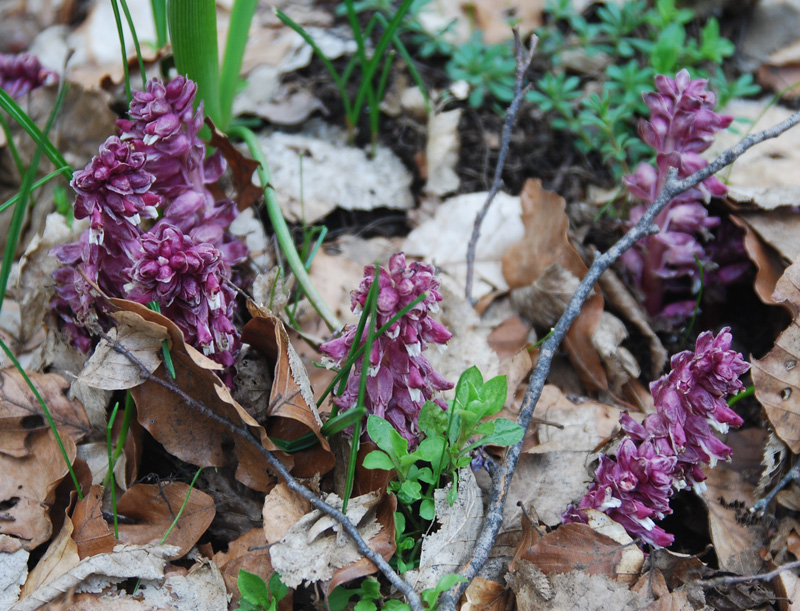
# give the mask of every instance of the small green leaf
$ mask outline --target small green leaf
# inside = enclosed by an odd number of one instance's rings
[[[359,589],[347,589],[342,586],[337,586],[328,596],[327,601],[330,611],[341,611],[346,607],[352,596],[358,593]]]
[[[241,568],[237,578],[237,584],[242,597],[253,604],[265,606],[269,604],[270,595],[267,585],[264,580],[260,577]]]
[[[276,601],[280,601],[288,595],[290,588],[282,582],[280,574],[275,571],[270,578],[268,586],[269,587],[269,591]]]
[[[354,607],[354,611],[376,611],[377,609],[375,603],[371,600],[365,600],[361,599]]]
[[[438,435],[443,436],[446,430],[447,424],[447,412],[434,402],[428,400],[421,409],[418,422],[421,431],[429,438]]]
[[[433,500],[425,498],[427,499],[423,499],[420,505],[419,512],[420,517],[426,520],[431,521],[435,518],[435,504]]]
[[[399,460],[402,456],[408,455],[408,441],[399,434],[389,422],[378,416],[372,414],[368,417],[367,426],[367,430],[370,437],[378,446],[382,450],[387,453],[392,460],[400,475],[405,475],[401,472]]]
[[[411,505],[417,501],[422,497],[421,490],[421,484],[417,481],[411,480],[403,481],[397,494],[398,500],[407,505]]]

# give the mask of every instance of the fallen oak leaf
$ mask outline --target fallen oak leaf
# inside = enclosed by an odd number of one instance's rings
[[[274,571],[270,559],[269,547],[262,528],[254,528],[228,544],[228,552],[217,552],[213,557],[213,561],[220,569],[228,591],[233,595],[232,602],[236,602],[241,596],[238,587],[238,579],[239,571],[243,569],[262,578],[267,584]]]

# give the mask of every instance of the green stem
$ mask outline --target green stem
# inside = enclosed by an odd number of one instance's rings
[[[108,461],[108,471],[104,480],[104,487],[110,483],[114,533],[115,539],[119,539],[117,503],[116,502],[115,479],[114,473],[115,461],[113,457],[112,446],[112,430],[119,407],[118,401],[114,407],[110,418],[106,427],[106,434]]]
[[[220,78],[220,116],[221,124],[217,126],[223,131],[227,130],[232,117],[232,105],[236,92],[251,23],[258,4],[257,0],[235,0],[231,13],[225,51]]]
[[[741,400],[754,394],[755,390],[754,385],[750,385],[742,392],[729,398],[727,401],[728,405],[731,406]]]
[[[112,460],[112,466],[109,470],[110,474],[113,470],[113,466],[115,466],[124,449],[124,447],[136,407],[130,392],[127,391],[125,401],[125,408],[122,425],[118,437],[117,445],[114,449]],[[108,485],[109,479],[108,473],[104,479],[103,486]]]
[[[266,205],[268,214],[283,254],[296,278],[314,308],[319,314],[331,330],[339,329],[343,325],[328,307],[312,283],[296,249],[289,230],[279,205],[274,188],[270,185],[270,177],[267,163],[260,145],[254,133],[244,126],[236,125],[229,129],[228,136],[241,138],[247,145],[253,157],[260,165],[257,171],[265,194]]]
[[[153,13],[157,37],[157,44],[159,49],[163,48],[167,43],[167,23],[166,0],[151,0],[151,4]]]
[[[42,397],[15,356],[1,338],[0,340],[0,347],[7,356],[23,378],[27,385],[38,401],[50,428],[53,433],[74,485],[79,499],[84,499],[79,482],[60,435],[50,412]]]

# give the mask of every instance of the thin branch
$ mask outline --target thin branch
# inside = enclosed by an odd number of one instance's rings
[[[800,480],[800,463],[798,463],[789,471],[773,489],[761,499],[754,504],[750,511],[753,513],[763,513],[766,509],[782,490],[786,488],[793,480],[796,481]]]
[[[708,588],[757,581],[769,581],[773,579],[783,572],[800,568],[800,559],[780,566],[766,573],[747,576],[736,575],[715,577],[715,578],[697,580],[693,582],[700,585],[704,588]]]
[[[516,72],[515,93],[507,111],[501,138],[501,146],[492,184],[486,200],[476,217],[466,256],[467,267],[466,274],[466,299],[474,305],[472,294],[472,285],[476,248],[480,233],[480,227],[485,218],[492,203],[502,185],[502,174],[510,146],[511,134],[522,99],[531,88],[531,84],[523,87],[524,77],[532,61],[539,38],[534,33],[530,40],[530,46],[526,53],[520,38],[518,28],[513,28],[515,42]]]
[[[413,611],[423,611],[421,600],[412,587],[396,573],[380,554],[371,549],[349,518],[339,510],[321,499],[297,481],[280,461],[270,451],[266,449],[246,425],[239,425],[224,418],[185,392],[171,380],[159,378],[150,372],[132,353],[109,336],[102,334],[102,336],[115,351],[123,355],[139,368],[142,376],[148,380],[158,384],[174,393],[192,409],[224,427],[232,433],[255,447],[264,457],[272,469],[284,479],[288,487],[308,501],[313,507],[334,518],[355,543],[359,552],[373,562],[394,587],[404,595]]]
[[[764,141],[778,136],[800,122],[800,111],[784,121],[764,131],[748,136],[724,152],[707,166],[685,179],[678,180],[676,168],[670,168],[666,182],[657,199],[648,209],[637,224],[606,252],[598,254],[576,290],[552,334],[541,347],[537,364],[526,390],[517,422],[526,430],[531,421],[535,407],[543,389],[556,349],[579,314],[583,305],[602,273],[607,269],[640,239],[653,232],[655,218],[671,200],[729,165],[751,147]],[[469,581],[457,585],[442,595],[439,610],[454,611],[456,602],[487,560],[503,522],[502,514],[511,480],[522,450],[522,441],[509,449],[505,461],[493,479],[492,496],[483,528],[475,545],[472,557],[459,573]]]

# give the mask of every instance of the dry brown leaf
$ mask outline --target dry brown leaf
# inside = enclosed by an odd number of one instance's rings
[[[545,2],[541,0],[475,0],[473,4],[474,16],[477,27],[482,31],[484,41],[488,44],[500,43],[512,39],[512,31],[509,23],[509,19],[519,28],[522,36],[526,37],[542,24],[543,12]]]
[[[786,207],[766,212],[758,211],[751,212],[743,211],[738,212],[737,216],[757,233],[767,245],[775,249],[778,254],[788,261],[794,261],[800,253],[800,214],[795,209]]]
[[[619,564],[615,568],[616,580],[631,585],[636,582],[645,560],[644,554],[627,532],[624,527],[602,512],[589,508],[586,512],[588,525],[601,534],[609,537],[624,547]]]
[[[624,385],[638,378],[641,372],[639,365],[632,353],[620,344],[629,336],[625,325],[615,316],[607,312],[603,311],[594,333],[591,338],[591,342],[601,359],[607,374],[610,388],[615,395],[619,395]]]
[[[419,569],[405,573],[404,577],[418,592],[435,587],[441,577],[450,573],[456,573],[471,556],[474,545],[483,524],[484,511],[481,492],[471,468],[459,469],[458,494],[453,506],[449,505],[447,497],[451,484],[446,488],[435,490],[434,497],[437,523],[441,525],[439,529],[423,538]]]
[[[476,216],[483,206],[488,194],[483,192],[457,195],[448,199],[436,207],[433,217],[418,226],[407,237],[401,249],[409,256],[419,256],[441,268],[455,279],[458,287],[457,293],[463,295],[466,278],[466,252]],[[520,213],[520,198],[506,194],[501,191],[495,198],[484,219],[475,255],[473,297],[479,299],[497,289],[506,290],[508,286],[502,272],[501,259],[508,248],[509,243],[523,238],[523,229],[518,221]]]
[[[216,513],[213,500],[209,495],[182,482],[171,482],[165,485],[159,484],[137,484],[128,489],[117,502],[118,515],[132,521],[119,526],[120,542],[141,545],[160,541],[177,516],[177,512],[183,505],[183,512],[164,543],[175,546],[179,549],[174,558],[182,557],[194,546],[210,525]]]
[[[265,458],[252,444],[232,434],[228,428],[183,403],[173,391],[149,379],[130,391],[136,402],[138,422],[172,454],[183,460],[202,467],[222,467],[231,464],[234,456],[238,460],[236,478],[252,489],[267,492],[275,482]],[[234,423],[245,423],[265,449],[277,450],[267,436],[266,432],[232,397],[228,389],[213,372],[222,367],[185,343],[182,333],[172,321],[140,304],[111,298],[110,303],[117,308],[136,313],[146,320],[159,324],[168,330],[171,343],[171,354],[176,374],[174,382],[163,364],[154,372],[155,376],[174,384],[219,416]],[[292,458],[284,456],[283,460],[291,465]],[[225,450],[231,442],[235,451]]]
[[[31,550],[49,539],[52,533],[52,524],[48,515],[49,509],[48,505],[52,503],[55,489],[68,472],[67,466],[51,429],[34,431],[28,438],[29,455],[19,458],[0,454],[0,471],[3,475],[0,482],[0,533],[16,538],[16,546]],[[62,441],[70,464],[75,460],[76,452],[75,442],[68,436],[62,436]]]
[[[301,518],[310,511],[311,507],[308,501],[290,489],[285,483],[281,482],[274,487],[266,497],[264,501],[263,514],[264,533],[268,544],[275,543],[284,537],[292,526]]]
[[[800,453],[800,362],[800,327],[797,317],[800,306],[800,259],[789,267],[777,283],[771,298],[777,303],[783,303],[793,311],[796,318],[784,332],[777,338],[774,348],[762,359],[752,360],[752,374],[756,397],[764,407],[768,418],[779,438],[787,444],[793,453]]]
[[[127,390],[144,382],[146,378],[138,366],[125,355],[115,350],[114,345],[121,346],[129,352],[151,373],[157,369],[161,362],[162,343],[169,335],[165,327],[145,319],[134,312],[120,311],[111,314],[119,325],[108,332],[109,339],[101,339],[78,379],[88,386],[105,390]]]
[[[548,576],[560,573],[568,573],[574,571],[581,571],[591,575],[601,575],[618,581],[620,577],[620,568],[627,546],[621,545],[608,536],[600,534],[586,524],[573,523],[562,525],[556,530],[545,535],[531,548],[521,555],[521,560],[528,560]],[[623,572],[622,576],[627,579],[628,575]]]
[[[64,517],[64,522],[58,534],[50,543],[44,555],[33,568],[26,581],[21,593],[22,598],[32,594],[41,588],[73,569],[80,561],[77,545],[71,536],[74,529],[72,521],[68,515]]]
[[[233,185],[236,190],[235,200],[239,211],[243,211],[258,201],[264,194],[263,189],[253,184],[253,174],[260,165],[257,161],[244,156],[231,142],[228,136],[218,130],[209,117],[206,117],[205,122],[211,131],[210,145],[220,151],[232,172]]]
[[[467,602],[460,607],[460,611],[505,611],[510,606],[510,593],[503,584],[477,576],[469,584],[464,595]]]
[[[0,453],[19,458],[29,455],[32,450],[27,444],[28,437],[35,431],[43,431],[49,427],[42,411],[40,404],[18,371],[14,368],[0,370]],[[69,400],[65,395],[70,385],[61,375],[55,374],[29,373],[28,376],[45,402],[60,434],[68,436],[75,442],[82,440],[91,430],[85,411],[79,401]]]
[[[234,603],[240,597],[238,586],[238,573],[242,569],[257,575],[267,583],[274,571],[271,564],[268,545],[262,528],[256,528],[245,533],[235,540],[229,543],[227,552],[219,552],[214,555],[213,559],[222,572],[228,591],[232,594]]]
[[[73,529],[72,537],[76,544],[78,554],[81,560],[88,557],[110,552],[117,543],[112,530],[103,514],[103,488],[98,485],[92,485],[88,492],[84,494],[84,498],[77,501],[72,517]]]
[[[569,222],[565,213],[566,201],[556,194],[543,189],[540,180],[528,180],[521,195],[522,209],[522,219],[525,229],[524,240],[511,245],[503,257],[503,273],[511,289],[530,285],[543,276],[548,267],[556,263],[580,280],[586,274],[587,269],[576,249],[571,244],[568,233]],[[586,300],[578,317],[571,327],[564,341],[564,345],[573,364],[585,385],[592,390],[608,390],[608,380],[600,358],[590,341],[600,320],[603,310],[603,299],[599,293],[595,293]]]
[[[781,611],[800,611],[800,580],[792,571],[782,571],[772,583],[775,588],[775,593],[778,598],[778,609]]]
[[[766,433],[761,427],[730,432],[726,441],[733,449],[732,461],[717,464],[715,468],[707,470],[706,491],[700,496],[708,510],[709,529],[719,563],[720,569],[744,575],[759,574],[765,563],[759,551],[766,545],[767,528],[757,522],[753,523],[748,509],[755,503],[754,489],[761,469],[761,449],[766,439]]]
[[[303,582],[327,581],[333,579],[338,569],[345,569],[362,558],[355,545],[342,529],[340,524],[331,517],[315,509],[295,523],[284,538],[269,549],[273,568],[281,574],[282,581],[293,589]],[[377,492],[349,499],[347,515],[356,525],[365,541],[372,547],[374,543],[378,543],[378,551],[387,559],[394,553],[394,531],[388,532],[384,525],[375,518],[382,497],[389,497],[384,493]],[[336,494],[328,494],[324,500],[335,507],[341,508],[342,502]],[[351,579],[368,574],[375,570],[352,575]]]
[[[640,609],[650,601],[646,596],[633,592],[625,585],[615,581],[602,574],[590,574],[583,570],[576,570],[566,573],[547,576],[531,562],[523,559],[514,572],[510,572],[507,579],[516,596],[517,610],[524,611],[594,611]]]
[[[20,548],[14,552],[4,552],[0,553],[0,608],[5,609],[9,609],[19,598],[22,585],[25,583],[28,572],[28,565],[29,551]]]
[[[505,320],[490,333],[487,339],[488,344],[495,352],[501,360],[513,356],[525,347],[529,342],[529,335],[532,328],[516,314]]]
[[[92,484],[102,485],[103,482],[108,472],[108,448],[107,444],[104,440],[103,442],[92,442],[79,445],[77,449],[77,456],[86,463],[91,472],[91,480]],[[124,491],[127,487],[126,482],[127,455],[123,452],[115,464],[114,472],[115,480]]]
[[[397,498],[393,495],[383,494],[377,506],[375,513],[375,520],[381,527],[380,532],[368,541],[370,548],[381,555],[387,561],[393,556],[396,550],[395,531],[395,512],[397,508]],[[330,594],[336,586],[377,572],[379,568],[371,561],[363,556],[345,566],[335,569],[332,579],[327,584],[326,594]],[[385,486],[381,491],[385,490]]]
[[[200,556],[196,563],[188,571],[179,569],[166,572],[164,581],[143,581],[136,595],[137,601],[140,597],[145,608],[169,611],[219,611],[228,608],[228,595],[224,578],[216,564]]]

